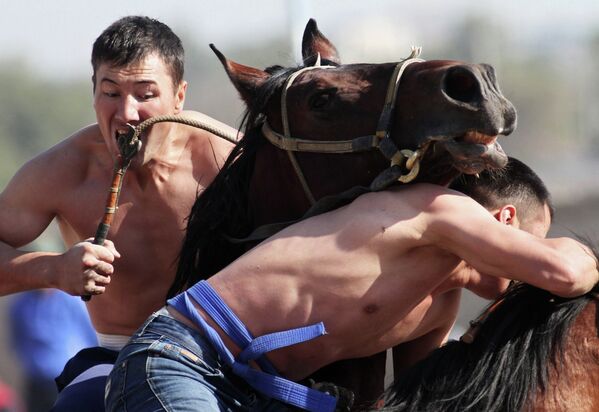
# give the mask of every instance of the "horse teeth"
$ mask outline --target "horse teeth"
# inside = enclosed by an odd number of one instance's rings
[[[497,136],[493,136],[487,135],[478,131],[467,131],[464,137],[465,141],[470,142],[476,144],[480,144],[491,145],[495,143]]]

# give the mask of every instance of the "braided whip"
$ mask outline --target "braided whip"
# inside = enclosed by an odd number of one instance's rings
[[[105,212],[103,218],[100,222],[94,237],[93,244],[103,245],[107,237],[108,231],[118,208],[118,202],[124,176],[127,169],[131,161],[141,148],[142,143],[139,137],[144,130],[156,123],[165,122],[174,122],[183,124],[205,130],[215,135],[235,144],[237,143],[237,135],[223,130],[207,123],[200,121],[172,115],[165,115],[147,119],[135,127],[129,124],[127,125],[129,129],[127,133],[119,135],[117,142],[120,153],[115,162],[113,170],[113,175],[106,203]],[[86,302],[91,299],[91,295],[85,295],[80,298]]]

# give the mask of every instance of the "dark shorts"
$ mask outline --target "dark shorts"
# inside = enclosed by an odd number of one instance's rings
[[[119,352],[99,347],[83,349],[69,360],[60,376],[55,379],[59,392],[56,402],[51,411],[56,412],[66,412],[79,411],[104,412],[104,400],[106,379],[118,356]]]

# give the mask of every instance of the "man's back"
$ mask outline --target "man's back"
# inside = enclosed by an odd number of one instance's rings
[[[529,283],[565,297],[585,293],[597,282],[597,261],[588,248],[571,238],[544,239],[550,220],[550,204],[546,197],[533,195],[531,201],[512,202],[512,197],[501,197],[497,204],[482,206],[471,198],[455,191],[434,185],[413,184],[395,191],[370,193],[337,210],[310,218],[290,226],[257,246],[207,280],[200,282],[168,301],[168,306],[150,317],[128,345],[124,347],[111,374],[107,404],[111,410],[135,410],[141,397],[153,406],[168,401],[174,410],[182,410],[192,404],[201,409],[208,403],[248,404],[243,384],[235,383],[231,374],[238,375],[260,394],[290,403],[296,402],[279,391],[280,384],[291,391],[303,390],[292,382],[277,380],[267,374],[279,372],[287,379],[301,380],[326,364],[342,359],[363,357],[397,345],[400,362],[394,362],[401,369],[420,359],[443,342],[455,318],[460,289],[465,287],[485,295],[500,292],[509,279]],[[252,369],[250,361],[264,354],[273,365],[258,360],[263,373]],[[240,396],[229,395],[231,386],[242,389]],[[305,391],[310,396],[320,400],[319,394]],[[514,183],[508,177],[503,183],[511,187]],[[517,189],[516,197],[521,197],[523,191]],[[192,391],[189,398],[180,395]],[[161,365],[154,369],[146,365]]]
[[[580,247],[570,239],[543,239],[500,223],[492,214],[470,198],[452,190],[433,185],[418,184],[394,191],[366,194],[349,205],[332,213],[325,214],[280,232],[208,280],[217,292],[255,336],[293,328],[302,325],[324,322],[328,333],[321,338],[274,352],[269,355],[278,370],[292,379],[300,379],[332,360],[363,357],[404,342],[426,341],[429,350],[441,344],[454,321],[459,297],[458,288],[478,288],[478,293],[497,293],[508,284],[505,276],[568,294],[570,281],[559,282],[572,271],[572,263],[555,259],[559,248]],[[580,262],[579,273],[593,273],[595,261],[590,257]],[[550,282],[538,273],[552,274],[554,281]],[[290,266],[293,261],[303,262],[301,266]],[[500,280],[488,283],[489,278]]]
[[[398,343],[420,339],[430,340],[433,347],[440,344],[453,324],[460,297],[457,287],[463,287],[468,279],[457,277],[462,258],[440,248],[431,237],[431,228],[434,222],[433,210],[441,197],[462,198],[485,218],[494,220],[490,214],[472,201],[452,191],[434,185],[417,185],[400,189],[398,193],[386,192],[364,195],[345,208],[314,218],[299,231],[283,231],[246,255],[248,259],[235,262],[208,281],[255,336],[322,321],[327,327],[327,335],[319,339],[272,353],[272,360],[281,372],[292,379],[300,379],[322,366],[318,362],[367,356],[381,351]],[[311,252],[305,238],[313,238],[315,250]],[[287,262],[303,261],[302,267],[291,267]],[[244,265],[245,261],[263,263],[253,266]],[[293,246],[293,239],[297,239],[297,248]],[[277,313],[276,318],[267,315]],[[344,261],[342,266],[334,263]]]

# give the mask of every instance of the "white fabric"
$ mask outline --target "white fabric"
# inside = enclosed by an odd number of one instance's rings
[[[120,335],[104,334],[96,332],[98,338],[99,346],[108,349],[116,351],[120,351],[126,344],[129,340],[131,336]]]
[[[80,374],[68,384],[65,388],[90,379],[103,376],[108,376],[113,368],[113,364],[100,364],[92,367],[86,370]]]

